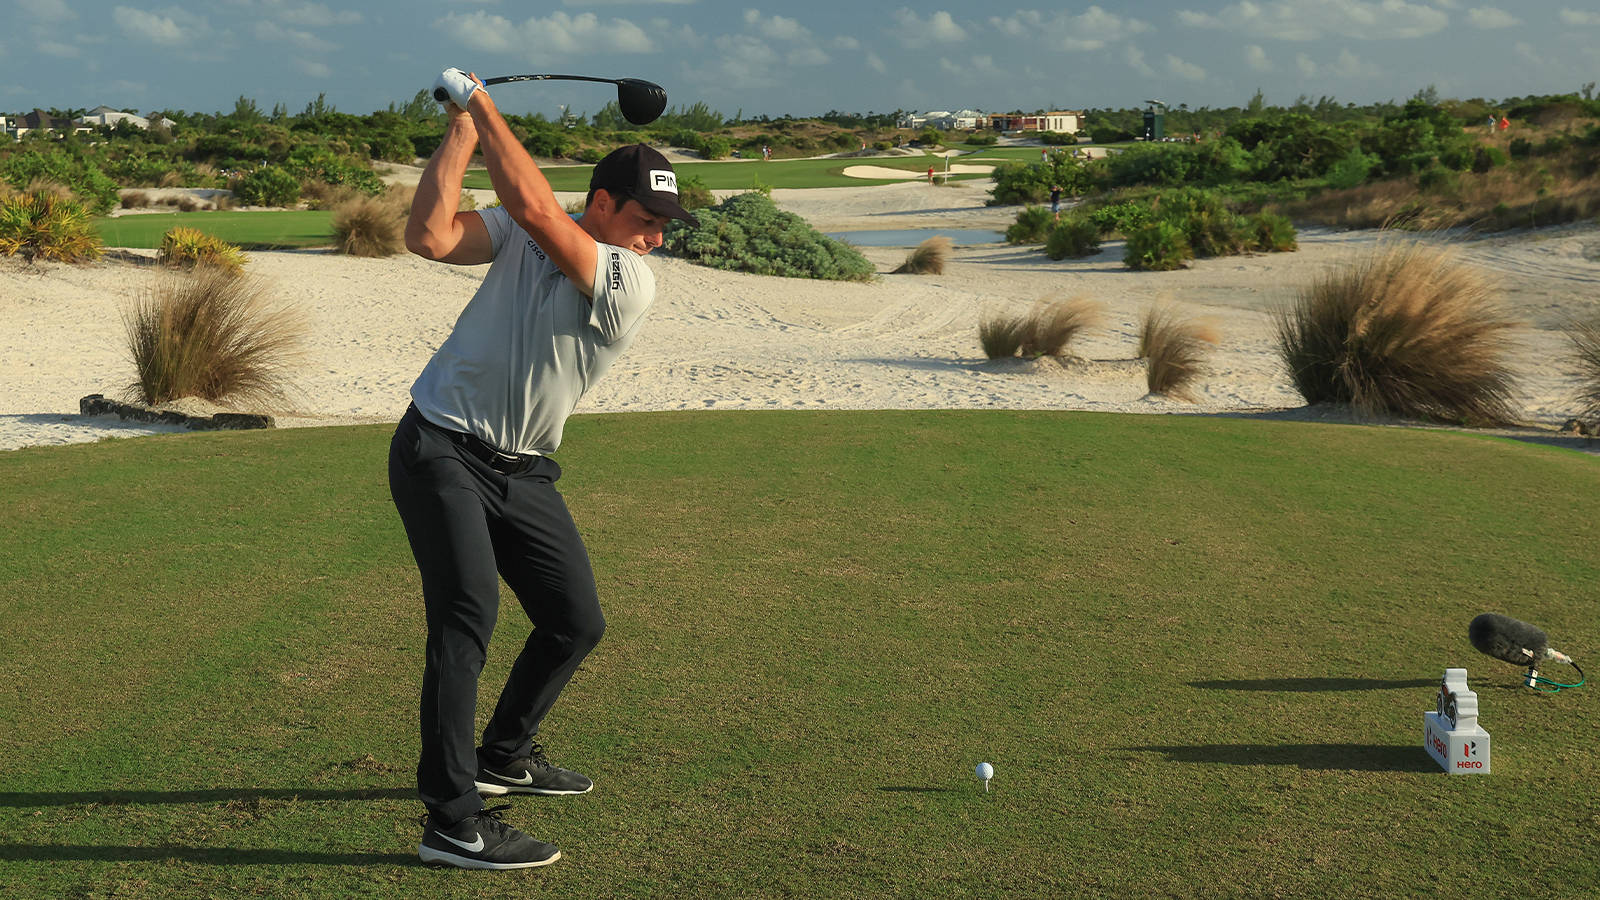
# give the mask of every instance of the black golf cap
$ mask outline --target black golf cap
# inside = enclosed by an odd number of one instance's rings
[[[656,214],[685,221],[697,226],[699,221],[680,205],[676,175],[669,161],[659,152],[644,144],[634,144],[617,149],[602,159],[594,168],[589,186],[591,191],[603,188],[612,194],[633,198],[646,209]]]

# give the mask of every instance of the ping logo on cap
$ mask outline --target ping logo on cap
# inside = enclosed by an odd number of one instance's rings
[[[670,170],[651,169],[649,173],[650,190],[661,192],[669,192],[676,196],[678,192],[675,173]]]

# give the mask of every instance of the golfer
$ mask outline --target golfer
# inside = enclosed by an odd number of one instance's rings
[[[587,551],[555,483],[561,470],[554,459],[565,421],[583,394],[631,344],[654,297],[654,277],[642,258],[662,242],[662,229],[672,218],[695,221],[678,203],[674,170],[663,156],[643,144],[620,148],[594,167],[586,212],[576,222],[563,210],[542,173],[510,130],[479,81],[451,68],[436,83],[450,94],[447,132],[421,178],[406,231],[407,247],[424,258],[460,265],[491,264],[481,285],[411,389],[412,403],[393,434],[388,465],[391,492],[420,571],[427,632],[420,714],[419,796],[428,811],[418,855],[429,864],[485,869],[525,868],[555,862],[560,851],[500,821],[501,807],[486,810],[481,795],[586,793],[591,779],[551,764],[534,736],[563,688],[605,629]],[[534,625],[479,742],[474,732],[478,681],[498,612],[502,576]],[[504,207],[458,213],[463,176],[477,146]]]

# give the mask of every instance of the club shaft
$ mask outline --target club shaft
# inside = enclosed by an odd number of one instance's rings
[[[598,77],[557,74],[531,74],[529,75],[517,75],[501,76],[484,79],[483,82],[486,86],[504,83],[543,80],[562,80],[617,84],[618,80]]]

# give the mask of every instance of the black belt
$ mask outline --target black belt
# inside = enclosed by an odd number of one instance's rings
[[[447,437],[453,443],[461,447],[484,462],[497,472],[507,475],[514,475],[531,469],[542,458],[536,454],[513,454],[505,453],[472,434],[443,427],[432,422],[418,412],[417,416],[420,423]]]

